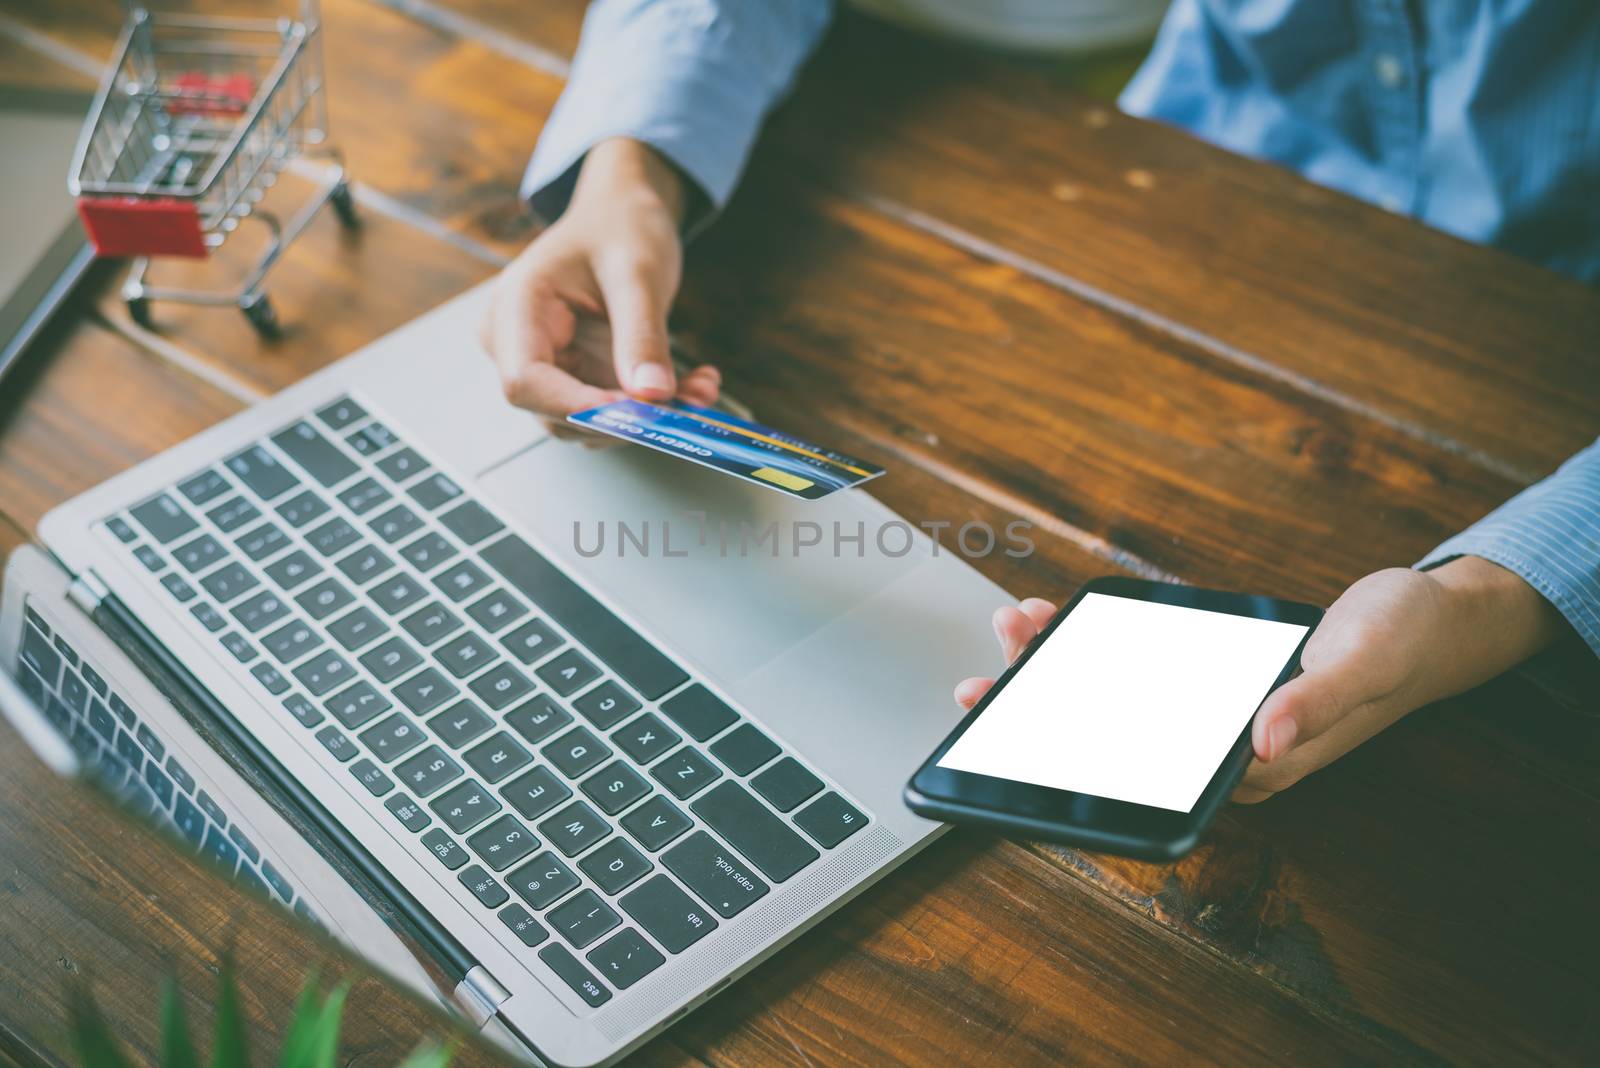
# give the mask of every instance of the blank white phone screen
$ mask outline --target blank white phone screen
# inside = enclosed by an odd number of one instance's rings
[[[1305,626],[1090,592],[1081,601],[938,762],[940,767],[1189,813],[1309,628]]]

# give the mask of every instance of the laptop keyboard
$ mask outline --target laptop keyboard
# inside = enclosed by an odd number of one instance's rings
[[[355,796],[422,854],[467,905],[496,913],[502,943],[541,963],[593,1008],[700,941],[865,826],[870,818],[781,745],[619,618],[353,398],[342,397],[105,523],[137,565],[303,732],[313,752],[347,778]]]
[[[262,895],[272,897],[310,921],[321,923],[288,880],[229,816],[225,803],[207,793],[154,731],[87,661],[30,606],[26,608],[16,674],[22,689],[40,707],[53,725],[65,736],[87,768],[137,814],[172,827],[208,859],[241,884]]]

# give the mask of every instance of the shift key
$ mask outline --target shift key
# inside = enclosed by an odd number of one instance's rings
[[[817,859],[821,855],[795,831],[740,785],[731,781],[725,781],[705,794],[691,806],[694,812],[774,882],[782,882]]]
[[[704,832],[697,832],[662,855],[663,864],[724,918],[731,918],[767,893],[769,886],[750,870],[746,862]]]

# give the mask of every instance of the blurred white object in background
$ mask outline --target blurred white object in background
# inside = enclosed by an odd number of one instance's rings
[[[853,5],[862,11],[913,29],[995,47],[1041,53],[1077,53],[1132,44],[1152,38],[1168,6],[1168,0],[853,0]]]

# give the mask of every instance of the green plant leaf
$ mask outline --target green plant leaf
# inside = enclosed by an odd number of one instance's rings
[[[314,969],[308,976],[298,995],[289,1026],[285,1033],[280,1052],[279,1068],[309,1068],[315,1033],[321,1010],[318,1000],[319,988],[319,977]]]
[[[427,1041],[411,1053],[398,1068],[447,1068],[453,1057],[453,1047],[443,1047]]]
[[[162,1008],[162,1068],[197,1068],[198,1058],[190,1038],[180,993],[175,979],[169,974],[163,985]]]
[[[74,1040],[83,1068],[127,1068],[127,1063],[89,989],[87,982],[77,982],[72,984],[68,994],[70,1023]]]
[[[336,1068],[340,1027],[345,1003],[350,987],[349,982],[341,982],[328,996],[322,1007],[307,1068]]]
[[[214,1068],[247,1068],[249,1060],[249,1048],[242,1008],[231,959],[224,959],[221,971],[211,1063]]]

